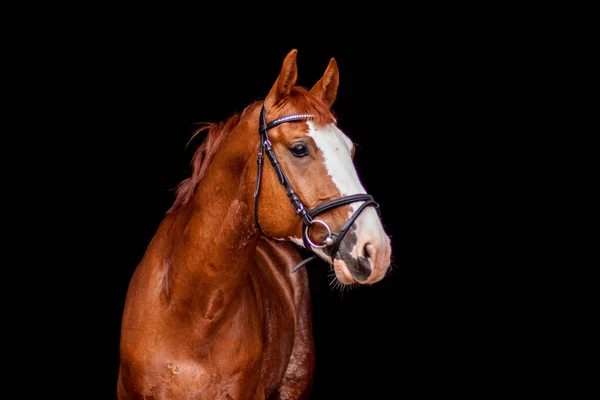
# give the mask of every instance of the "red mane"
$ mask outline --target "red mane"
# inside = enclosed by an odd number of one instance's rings
[[[240,119],[240,115],[236,113],[223,122],[217,123],[201,123],[199,128],[194,131],[190,141],[196,136],[204,131],[208,132],[201,146],[195,152],[191,160],[192,172],[190,176],[178,184],[176,188],[176,197],[174,203],[166,214],[170,213],[187,204],[193,195],[197,185],[204,175],[209,164],[224,138],[225,138],[238,123]]]

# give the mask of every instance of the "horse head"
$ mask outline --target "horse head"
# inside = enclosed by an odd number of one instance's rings
[[[258,153],[258,172],[252,175],[256,179],[248,186],[253,188],[255,221],[263,234],[278,240],[288,240],[311,251],[333,266],[337,279],[343,284],[372,284],[382,279],[390,266],[391,244],[379,218],[378,205],[365,191],[353,163],[355,145],[338,127],[332,107],[337,95],[339,80],[338,62],[331,58],[325,72],[310,90],[296,84],[298,76],[295,48],[285,56],[279,75],[265,98],[257,119],[260,138]]]

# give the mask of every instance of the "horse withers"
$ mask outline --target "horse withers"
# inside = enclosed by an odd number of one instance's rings
[[[390,240],[380,221],[377,202],[364,190],[353,164],[354,144],[338,127],[331,108],[336,98],[340,73],[335,59],[331,59],[323,75],[310,90],[297,85],[297,50],[292,50],[285,57],[279,75],[263,101],[256,101],[223,122],[203,125],[196,133],[206,132],[205,140],[192,158],[192,174],[178,185],[175,201],[158,228],[130,281],[122,319],[117,394],[120,399],[295,399],[309,398],[315,365],[308,275],[299,248],[304,248],[331,265],[341,285],[375,284],[385,276],[390,264],[391,251]]]

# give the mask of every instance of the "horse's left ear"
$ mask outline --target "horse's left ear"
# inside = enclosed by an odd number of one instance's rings
[[[330,108],[336,99],[339,83],[339,73],[337,63],[334,58],[331,58],[327,68],[320,80],[311,88],[310,92],[321,99]]]

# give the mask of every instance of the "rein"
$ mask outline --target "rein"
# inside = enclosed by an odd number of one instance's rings
[[[257,179],[254,193],[255,203],[255,222],[262,235],[273,238],[265,233],[259,222],[259,197],[263,163],[264,157],[262,153],[266,154],[275,170],[279,181],[284,187],[296,212],[302,220],[304,226],[303,233],[303,241],[306,248],[310,250],[331,247],[330,252],[332,260],[337,252],[342,240],[356,219],[367,206],[375,206],[379,214],[379,206],[374,200],[372,196],[367,194],[355,194],[334,199],[321,204],[311,210],[307,209],[298,196],[287,178],[277,158],[268,136],[268,130],[281,124],[291,122],[304,122],[315,117],[310,114],[293,114],[278,118],[268,123],[266,121],[266,111],[263,105],[260,113],[259,124],[260,143],[258,153],[258,162]],[[334,208],[359,201],[365,201],[345,223],[337,234],[332,232],[328,225],[324,221],[314,218],[318,215]],[[323,244],[314,244],[309,237],[309,228],[316,224],[323,226],[328,232]],[[307,263],[315,259],[318,255],[312,255],[295,266],[291,272],[295,272]]]

